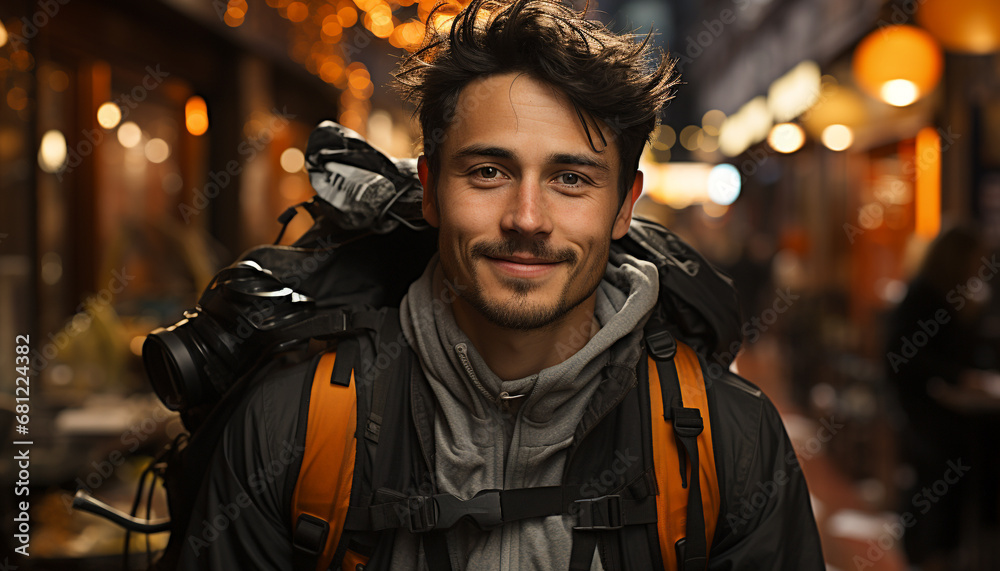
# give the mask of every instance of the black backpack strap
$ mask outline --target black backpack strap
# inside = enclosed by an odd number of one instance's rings
[[[295,524],[292,535],[292,560],[294,569],[315,569],[324,550],[329,533],[329,523],[322,519],[308,514],[301,514]]]
[[[676,354],[676,342],[671,334],[657,320],[651,319],[646,338],[650,354],[655,361],[660,380],[662,402],[665,419],[672,420],[675,437],[680,445],[678,462],[683,485],[688,488],[686,536],[676,544],[678,562],[683,571],[699,571],[704,569],[707,561],[707,549],[705,537],[705,524],[699,472],[700,465],[697,439],[704,429],[704,423],[699,408],[684,408],[678,372],[673,358]],[[691,479],[687,478],[687,465],[690,461]]]
[[[379,351],[388,344],[398,343],[402,333],[401,325],[399,321],[398,311],[386,309],[381,312],[375,342],[375,360],[372,364],[375,371],[372,382],[371,404],[364,428],[364,437],[376,445],[378,444],[388,391],[388,384],[386,375],[377,373],[380,363],[378,357],[383,356],[389,359],[391,355],[382,355]],[[408,378],[410,373],[408,356],[406,347],[397,347],[398,353],[396,359],[405,361],[397,370],[401,378]]]
[[[703,420],[698,409],[682,408],[678,407],[673,410],[675,435],[686,452],[691,464],[691,477],[688,482],[689,496],[687,507],[687,532],[684,541],[683,552],[678,554],[678,561],[683,561],[683,571],[698,571],[704,569],[707,561],[707,550],[705,536],[705,525],[699,475],[699,456],[697,438],[704,428]]]
[[[569,571],[588,571],[592,568],[592,564],[595,550],[599,539],[597,533],[589,533],[579,532],[574,530],[573,534],[572,547],[570,559]]]
[[[366,308],[346,308],[326,313],[332,322],[342,323],[341,338],[337,344],[335,360],[328,378],[319,378],[318,364],[324,355],[317,355],[309,370],[309,377],[312,381],[304,384],[300,405],[297,437],[302,439],[301,444],[305,447],[308,429],[307,421],[311,406],[311,397],[314,383],[327,383],[349,388],[354,377],[356,391],[362,380],[359,372],[365,352],[362,346],[370,346],[370,331],[377,331],[384,313]],[[291,523],[292,535],[292,556],[295,569],[315,569],[326,553],[326,557],[330,556],[327,549],[332,522],[308,513],[302,513]],[[332,559],[337,565],[343,559],[352,536],[344,527]],[[292,505],[293,491],[299,478],[297,473],[295,478],[290,480],[284,491],[288,504]],[[357,401],[359,412],[369,410],[363,395],[359,391]],[[352,480],[352,490],[361,474],[357,466],[359,455],[355,459],[355,474]]]
[[[378,531],[389,529],[404,529],[413,533],[424,533],[448,529],[465,517],[485,531],[513,521],[558,515],[575,514],[577,519],[574,529],[580,531],[605,531],[619,529],[627,525],[656,523],[655,497],[651,494],[640,499],[627,499],[618,494],[611,494],[595,498],[582,498],[578,484],[502,490],[483,490],[471,498],[463,500],[451,494],[407,495],[390,489],[380,489],[376,494],[376,503],[366,507],[353,507],[348,510],[347,529]]]
[[[447,539],[444,531],[439,531],[428,533],[423,542],[425,558],[429,569],[436,571],[452,571],[451,560],[447,545]]]

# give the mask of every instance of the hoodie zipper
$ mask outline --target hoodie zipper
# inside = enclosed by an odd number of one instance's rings
[[[526,396],[525,394],[513,395],[506,391],[502,391],[499,395],[495,396],[488,391],[481,383],[472,366],[471,361],[468,356],[468,349],[466,343],[460,343],[455,346],[455,350],[469,378],[477,388],[488,400],[496,405],[506,409],[508,401]]]

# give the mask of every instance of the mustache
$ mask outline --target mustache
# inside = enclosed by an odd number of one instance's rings
[[[528,256],[544,260],[548,262],[568,262],[573,263],[577,261],[577,253],[570,248],[558,249],[551,248],[545,241],[508,239],[504,240],[482,242],[475,244],[469,251],[475,257],[480,256],[493,258],[512,257],[517,255]]]

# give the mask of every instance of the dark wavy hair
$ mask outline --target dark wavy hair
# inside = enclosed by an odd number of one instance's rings
[[[678,80],[674,72],[674,61],[649,43],[652,30],[640,41],[632,34],[615,34],[600,22],[585,19],[586,8],[581,12],[554,0],[475,0],[456,16],[446,34],[429,24],[421,47],[403,59],[394,73],[396,86],[403,98],[415,104],[422,130],[423,146],[431,174],[436,177],[440,169],[438,150],[447,129],[462,114],[456,107],[462,89],[474,79],[511,72],[522,72],[563,92],[574,106],[594,151],[600,153],[585,115],[598,120],[610,129],[613,138],[618,144],[620,163],[619,181],[620,203],[625,200],[635,178],[641,153],[655,127],[658,114],[667,103]],[[440,3],[427,18],[429,23],[449,7]],[[600,129],[594,129],[603,149],[609,144]]]

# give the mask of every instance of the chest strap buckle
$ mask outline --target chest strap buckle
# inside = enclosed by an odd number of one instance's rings
[[[624,525],[623,516],[621,495],[607,495],[601,497],[576,500],[574,504],[578,507],[577,525],[572,529],[577,530],[612,530],[621,529]]]

